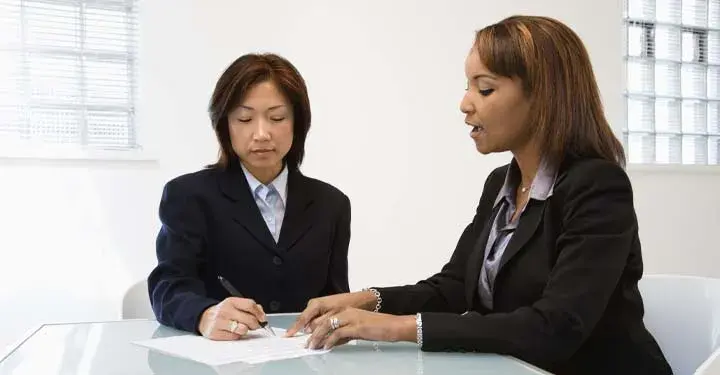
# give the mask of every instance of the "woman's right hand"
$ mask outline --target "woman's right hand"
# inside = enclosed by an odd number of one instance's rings
[[[260,322],[266,321],[266,316],[261,306],[251,299],[233,297],[229,297],[216,305],[209,307],[203,312],[198,326],[198,330],[203,336],[213,340],[225,341],[238,339],[244,335],[250,330],[260,329]]]
[[[287,330],[286,337],[294,336],[297,332],[302,331],[310,333],[325,320],[330,318],[331,315],[350,307],[366,310],[371,310],[377,305],[377,300],[374,293],[370,291],[338,294],[311,299],[308,303],[306,309],[299,315],[294,324]]]

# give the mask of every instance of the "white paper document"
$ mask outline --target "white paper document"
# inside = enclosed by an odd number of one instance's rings
[[[269,361],[286,359],[326,353],[330,350],[312,350],[303,348],[310,335],[301,335],[289,338],[284,337],[285,329],[272,328],[278,336],[269,336],[259,330],[252,331],[238,341],[214,341],[201,336],[187,335],[152,339],[133,342],[135,344],[170,355],[188,359],[212,366],[218,366],[240,362],[255,364]]]

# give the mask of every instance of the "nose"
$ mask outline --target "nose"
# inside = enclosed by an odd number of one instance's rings
[[[470,92],[466,91],[460,103],[460,111],[465,114],[469,114],[473,112],[473,106],[469,97]]]
[[[264,141],[269,140],[270,136],[269,129],[268,130],[269,124],[264,119],[260,119],[257,123],[257,125],[253,135],[254,140],[259,141]]]

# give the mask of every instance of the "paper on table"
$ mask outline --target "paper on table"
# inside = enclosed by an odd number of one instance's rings
[[[275,360],[294,358],[325,353],[330,350],[312,350],[303,348],[309,335],[299,335],[289,338],[284,338],[285,330],[277,328],[272,328],[278,336],[270,336],[263,334],[260,330],[252,331],[243,338],[236,341],[214,341],[201,336],[191,335],[186,335],[137,341],[132,343],[173,356],[189,359],[212,366],[217,366],[239,362],[254,364]]]

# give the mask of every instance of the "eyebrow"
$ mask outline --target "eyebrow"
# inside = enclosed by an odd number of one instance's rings
[[[487,78],[492,80],[496,80],[498,79],[494,76],[489,74],[477,74],[473,76],[472,79],[474,81],[480,78]]]
[[[268,111],[285,107],[285,105],[277,105],[268,108]],[[240,105],[239,107],[250,110],[255,110],[254,108],[246,105]]]

